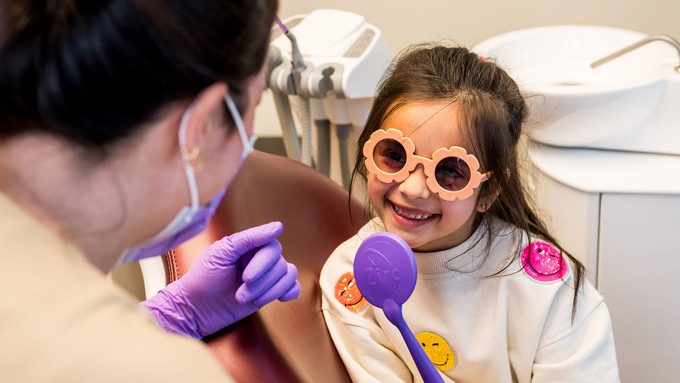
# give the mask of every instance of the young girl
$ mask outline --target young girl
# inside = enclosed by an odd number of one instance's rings
[[[403,307],[405,320],[446,382],[619,382],[610,317],[602,297],[584,277],[584,265],[561,249],[527,201],[518,167],[518,144],[528,108],[515,82],[498,66],[465,49],[436,46],[416,46],[397,58],[384,78],[359,143],[353,181],[358,174],[367,182],[368,197],[377,217],[335,250],[322,270],[323,312],[331,335],[352,379],[358,382],[409,382],[422,380],[400,334],[379,309],[367,303],[353,283],[353,260],[361,241],[376,231],[389,231],[402,237],[414,251],[419,273],[415,291]]]

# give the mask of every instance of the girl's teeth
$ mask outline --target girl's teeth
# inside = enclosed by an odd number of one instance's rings
[[[420,220],[425,220],[430,218],[434,215],[432,214],[411,214],[407,213],[399,208],[398,206],[394,205],[393,204],[396,213],[399,215],[409,219]]]

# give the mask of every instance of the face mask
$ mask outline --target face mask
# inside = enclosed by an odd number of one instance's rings
[[[203,231],[207,226],[229,185],[237,173],[248,154],[253,151],[253,145],[257,137],[248,138],[240,115],[231,97],[227,94],[225,101],[235,123],[242,142],[243,148],[241,155],[232,178],[206,206],[200,206],[194,170],[185,159],[184,163],[191,196],[192,206],[184,206],[167,226],[151,238],[141,244],[126,250],[120,258],[118,264],[126,263],[153,256],[161,255]],[[184,114],[182,118],[179,133],[180,148],[185,148],[186,134],[186,127],[192,111],[191,105]]]

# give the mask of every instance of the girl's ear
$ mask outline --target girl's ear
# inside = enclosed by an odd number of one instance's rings
[[[489,192],[479,198],[477,204],[476,209],[479,213],[483,213],[487,211],[498,196],[499,192]]]
[[[485,189],[478,199],[476,209],[479,213],[483,213],[489,210],[491,206],[495,201],[502,190],[501,184],[495,180],[494,181],[493,174],[487,181],[489,188]],[[505,175],[508,180],[511,174],[509,169],[506,169]]]

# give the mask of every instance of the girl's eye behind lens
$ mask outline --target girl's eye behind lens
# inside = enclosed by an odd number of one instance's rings
[[[407,157],[404,147],[398,142],[392,139],[384,139],[377,143],[374,150],[374,159],[378,168],[388,173],[394,173],[399,171],[405,166]]]
[[[435,176],[438,184],[446,190],[453,191],[459,191],[466,187],[470,179],[470,170],[468,165],[462,159],[455,157],[449,157],[440,161],[435,168]]]

